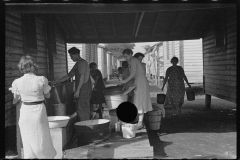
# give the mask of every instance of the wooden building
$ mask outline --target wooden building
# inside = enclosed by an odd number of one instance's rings
[[[19,78],[21,74],[18,69],[17,65],[21,57],[22,56],[27,54],[33,56],[36,60],[39,65],[38,75],[42,75],[46,77],[50,80],[57,79],[67,74],[67,67],[66,40],[61,29],[56,21],[50,17],[47,17],[43,15],[30,14],[26,14],[6,12],[5,17],[5,63],[6,61],[5,70],[5,126],[12,125],[16,123],[16,107],[12,106],[13,95],[8,89],[11,85],[14,79]]]
[[[40,66],[39,75],[44,75],[50,80],[59,78],[67,74],[67,43],[119,43],[169,41],[178,41],[198,39],[202,38],[203,50],[203,80],[204,92],[206,95],[206,107],[210,109],[211,103],[211,96],[213,96],[236,103],[237,98],[236,91],[236,70],[237,40],[236,36],[237,24],[237,8],[235,3],[223,3],[215,2],[213,3],[203,3],[183,4],[179,3],[145,4],[82,4],[70,3],[54,4],[40,3],[36,4],[32,3],[27,4],[23,3],[6,3],[5,8],[5,91],[5,126],[16,124],[16,116],[15,107],[12,106],[12,95],[8,90],[14,79],[21,76],[17,68],[17,64],[21,56],[28,54],[36,58]],[[109,67],[103,69],[108,75],[111,74],[112,59],[111,55],[107,53],[107,63]]]
[[[207,106],[210,107],[210,97],[211,95],[216,97],[230,101],[236,103],[237,99],[236,88],[236,75],[237,59],[236,57],[237,53],[236,49],[237,43],[237,11],[235,7],[230,9],[226,8],[223,8],[216,11],[214,15],[212,15],[211,19],[203,31],[203,69],[204,77],[203,75],[204,87],[204,92],[207,96],[206,95]]]
[[[202,39],[196,39],[198,40],[194,40],[172,41],[168,41],[160,42],[152,46],[150,51],[149,51],[145,53],[145,57],[143,61],[147,64],[147,75],[152,74],[153,78],[157,77],[157,79],[164,77],[165,77],[166,69],[172,65],[170,61],[172,57],[176,56],[177,57],[179,58],[179,65],[183,67],[186,75],[187,76],[190,83],[203,83],[203,60],[202,43]]]

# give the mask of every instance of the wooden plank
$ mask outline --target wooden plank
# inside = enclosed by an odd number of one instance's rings
[[[205,52],[203,55],[203,60],[206,59],[210,58],[208,59],[210,59],[214,57],[215,57],[215,59],[223,60],[223,58],[229,58],[227,59],[236,58],[236,49],[228,49],[227,52],[222,50],[219,52]]]
[[[232,76],[236,76],[236,71],[221,70],[205,70],[205,69],[204,67],[203,72],[204,74],[208,74],[219,75],[223,75],[228,76],[228,75]]]
[[[14,31],[8,30],[6,28],[5,33],[5,37],[7,37],[17,40],[23,40],[23,38],[22,34]]]
[[[65,47],[62,47],[57,45],[56,48],[57,51],[63,51],[61,52],[65,53]]]
[[[235,25],[231,26],[228,26],[227,29],[227,33],[230,33],[235,31],[236,33],[237,29],[237,26]]]
[[[230,76],[215,75],[209,74],[205,74],[206,79],[207,78],[219,80],[230,81],[234,82],[232,83],[236,82],[236,76],[232,76],[228,75]]]
[[[56,41],[56,45],[60,47],[65,49],[65,43],[61,43],[63,42]]]
[[[142,12],[146,11],[147,12],[168,11],[176,11],[176,7],[179,10],[193,10],[200,9],[229,8],[236,8],[236,4],[234,2],[233,4],[219,3],[213,4],[215,3],[209,4],[199,3],[188,5],[164,3],[149,3],[131,4],[133,3],[127,4],[101,4],[95,3],[94,5],[85,3],[86,4],[79,4],[67,3],[69,4],[64,3],[60,4],[46,3],[30,4],[27,5],[23,3],[18,3],[16,4],[9,4],[5,6],[5,8],[6,12],[21,13],[41,13],[45,14],[49,13],[56,14],[69,14],[90,13],[115,13],[138,12]]]
[[[204,32],[203,41],[207,41],[213,39],[214,39],[215,35],[214,37],[214,32],[215,31],[211,30],[207,32]]]
[[[227,91],[236,93],[236,87],[229,86],[220,84],[212,83],[207,83],[206,82],[205,87],[208,87],[218,89]]]
[[[21,19],[22,17],[21,13],[7,12],[6,10],[5,13],[18,18]]]
[[[13,95],[10,91],[9,93],[5,94],[5,102],[9,102],[9,101],[13,100]],[[6,108],[5,109],[6,111]]]
[[[5,111],[5,120],[11,117],[16,116],[16,107],[11,107],[11,108]]]
[[[20,26],[10,22],[5,22],[5,30],[9,30],[14,31],[20,33],[22,33],[22,26]]]
[[[46,31],[42,30],[43,29],[36,28],[36,34],[43,35],[41,36],[46,36]]]
[[[11,108],[12,106],[12,100],[5,102],[5,111]]]
[[[204,70],[231,70],[236,71],[236,65],[233,65],[229,64],[231,65],[226,65],[212,66],[205,66],[204,64]]]
[[[6,22],[10,22],[17,25],[21,26],[22,24],[22,22],[20,18],[13,16],[7,13],[5,15],[5,20]]]
[[[66,62],[64,63],[54,63],[54,68],[66,68]]]
[[[6,120],[5,121],[5,127],[13,125],[16,125],[16,116],[10,118]]]
[[[37,34],[36,36],[37,40],[42,40],[40,41],[46,42],[46,37],[42,35]]]
[[[237,41],[237,37],[230,37],[232,38],[228,38],[227,41],[228,44],[232,43],[236,43]]]
[[[37,39],[37,46],[47,47],[46,46],[46,42],[41,40]]]
[[[204,92],[207,94],[209,94],[218,98],[226,100],[231,102],[236,103],[236,97],[234,100],[234,98],[222,95],[209,91]]]
[[[141,12],[140,17],[138,21],[136,31],[134,36],[137,37],[139,29],[141,25],[142,20],[144,16],[145,12]]]
[[[7,37],[5,37],[5,44],[9,45],[10,46],[23,47],[23,41],[11,38]]]
[[[205,93],[209,91],[210,92],[220,95],[228,97],[234,99],[236,99],[236,93],[234,92],[227,91],[219,89],[213,88],[212,88],[208,86],[209,87],[205,87]]]
[[[232,59],[236,59],[236,54],[224,54],[216,56],[217,55],[211,54],[204,54],[203,59],[203,61],[213,61],[222,60],[226,59],[224,60]]]
[[[227,38],[237,37],[235,36],[237,36],[237,32],[236,31],[232,31],[227,33]]]
[[[215,79],[213,78],[205,77],[205,83],[212,83],[216,84],[225,85],[232,87],[236,87],[236,81],[232,81],[222,80]]]
[[[44,55],[45,55],[45,58],[47,54],[47,50],[46,46],[37,45],[39,46],[37,46],[38,52],[39,53],[40,53]]]
[[[231,64],[232,65],[236,65],[237,63],[236,64],[237,60],[235,59],[231,59],[233,60],[226,60],[212,61],[206,61],[204,62],[204,66],[214,66],[223,65],[227,65]]]

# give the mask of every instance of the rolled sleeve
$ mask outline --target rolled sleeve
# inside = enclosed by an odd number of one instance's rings
[[[17,79],[13,81],[12,85],[13,86],[8,89],[14,94],[19,95],[20,95],[17,84]]]
[[[48,81],[46,77],[45,79],[44,75],[42,78],[43,82],[43,90],[44,94],[47,94],[51,89],[52,88],[48,85]]]

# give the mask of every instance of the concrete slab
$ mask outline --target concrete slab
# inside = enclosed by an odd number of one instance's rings
[[[102,143],[98,144],[92,144],[68,150],[65,151],[64,159],[65,158],[72,159],[97,158],[102,159],[113,158],[117,159],[122,158],[144,158],[142,157],[149,158],[153,158],[153,147],[149,145],[149,140],[147,135],[146,130],[140,130],[136,132],[136,137],[129,139],[127,139],[123,138],[121,133],[115,133],[110,136],[110,139]]]

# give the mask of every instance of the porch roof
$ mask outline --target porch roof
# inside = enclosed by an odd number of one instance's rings
[[[6,12],[43,14],[48,15],[53,15],[65,33],[67,43],[120,43],[139,42],[162,41],[197,39],[202,37],[202,31],[206,26],[218,9],[232,7],[236,8],[236,4],[205,3],[199,4],[194,3],[192,4],[173,4],[169,3],[155,4],[151,3],[145,4],[80,4],[62,3],[58,4],[48,3],[6,3]]]

